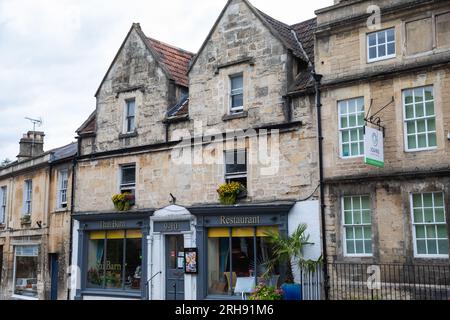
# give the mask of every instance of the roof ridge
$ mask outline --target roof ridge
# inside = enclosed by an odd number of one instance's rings
[[[194,53],[176,46],[160,40],[156,39],[155,38],[146,36],[147,39],[151,41],[157,42],[164,45],[183,52],[193,56],[196,54]]]
[[[317,19],[316,17],[312,18],[296,23],[289,26],[292,28],[294,28],[296,26],[310,22],[314,20],[318,20]]]

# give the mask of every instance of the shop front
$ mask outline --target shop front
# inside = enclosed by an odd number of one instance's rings
[[[147,299],[147,239],[149,232],[149,218],[152,213],[132,213],[116,214],[86,214],[74,216],[78,229],[77,252],[77,263],[79,271],[79,285],[74,298],[78,300],[107,299]]]
[[[197,236],[198,258],[197,295],[199,299],[240,299],[242,294],[251,292],[258,284],[263,282],[272,286],[279,286],[283,280],[285,270],[280,266],[269,269],[266,263],[274,257],[272,248],[267,239],[270,233],[288,234],[288,215],[295,203],[275,203],[273,204],[259,204],[231,206],[212,206],[189,208],[190,212],[197,217],[196,232]]]

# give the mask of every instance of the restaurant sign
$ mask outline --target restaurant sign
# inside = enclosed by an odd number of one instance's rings
[[[379,130],[366,126],[365,129],[364,141],[365,151],[364,159],[366,164],[381,168],[384,168],[385,163],[384,162],[384,139],[383,132]]]

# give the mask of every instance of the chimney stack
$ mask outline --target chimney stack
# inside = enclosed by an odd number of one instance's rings
[[[44,136],[45,136],[44,132],[33,131],[29,131],[28,133],[23,135],[23,137],[20,141],[20,151],[17,157],[19,161],[23,161],[44,154]]]

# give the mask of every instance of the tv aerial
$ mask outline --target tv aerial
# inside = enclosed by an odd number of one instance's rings
[[[34,119],[29,117],[25,117],[25,119],[30,121],[33,125],[33,134],[32,141],[31,156],[33,156],[34,147],[35,143],[36,133],[36,126],[41,127],[43,123],[43,121],[41,117],[38,118],[40,119]]]

